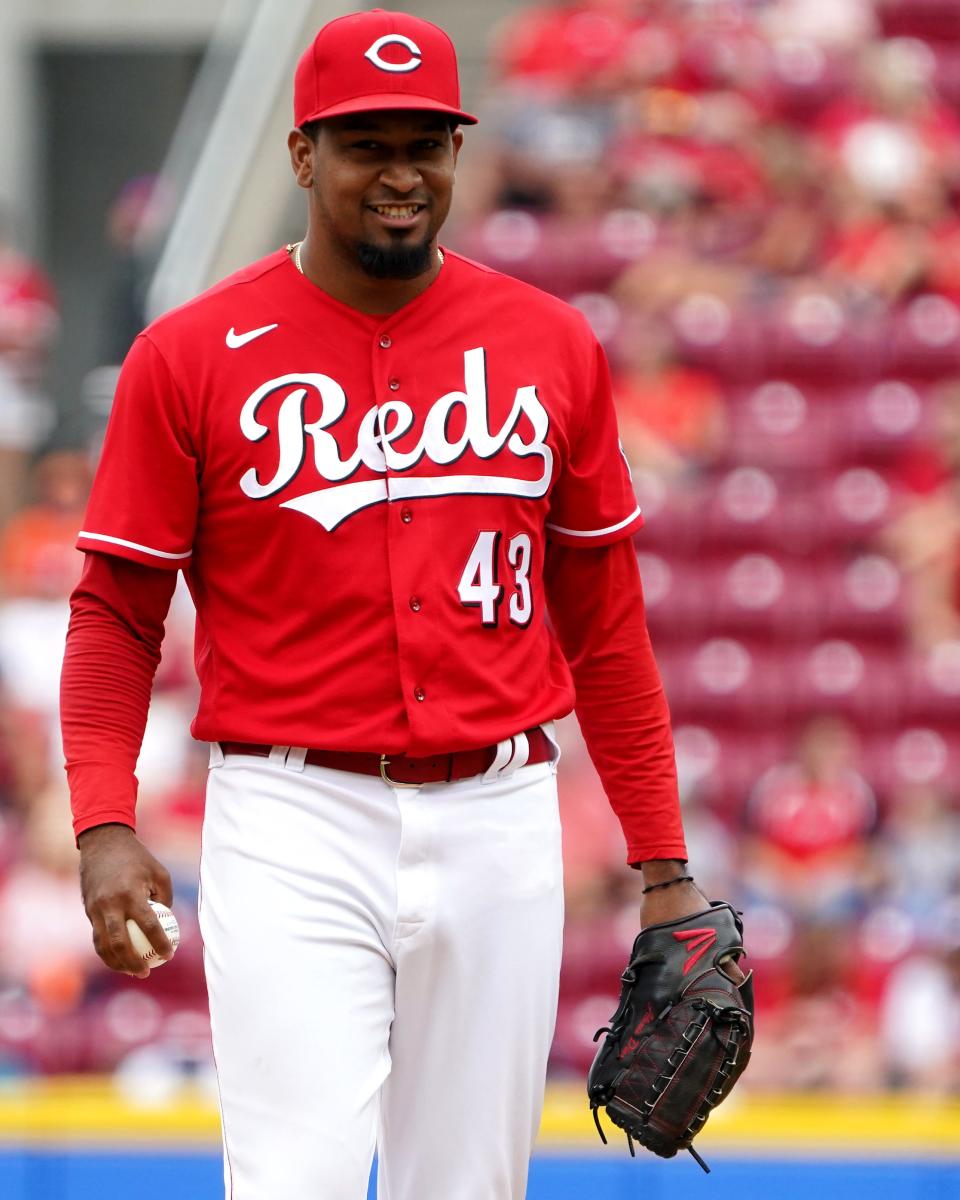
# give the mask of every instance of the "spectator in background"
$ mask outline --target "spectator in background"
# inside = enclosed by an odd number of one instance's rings
[[[882,541],[905,576],[908,588],[910,633],[917,646],[928,648],[944,641],[960,639],[960,379],[946,380],[935,389],[932,401],[932,421],[938,436],[934,448],[909,456],[901,463],[900,482],[909,489],[897,516],[882,534]]]
[[[64,449],[47,452],[34,466],[32,481],[32,498],[0,531],[0,587],[6,597],[65,598],[78,580],[83,557],[76,549],[76,537],[81,525],[92,478],[91,469],[87,456],[77,451]]]
[[[859,915],[876,884],[870,837],[878,817],[875,796],[861,771],[859,743],[852,728],[836,716],[818,716],[802,729],[792,758],[767,770],[760,778],[749,801],[745,819],[749,835],[744,846],[743,878],[753,898],[782,905],[794,916],[810,921],[834,921]]]
[[[893,793],[887,813],[879,831],[876,855],[883,899],[910,917],[922,933],[930,934],[943,925],[944,913],[952,896],[960,896],[960,815],[947,793],[931,784],[899,788]]]
[[[125,183],[111,205],[107,214],[106,233],[113,260],[112,280],[107,295],[102,334],[101,361],[105,364],[121,364],[135,338],[147,324],[145,313],[145,295],[148,278],[138,252],[148,220],[156,221],[161,215],[158,205],[158,179],[153,175],[133,177]]]
[[[679,363],[668,323],[661,319],[626,314],[618,341],[613,386],[622,443],[632,466],[650,469],[663,476],[674,476],[708,465],[718,457],[726,442],[726,409],[719,383],[710,373]]]
[[[789,961],[786,990],[765,1016],[766,1033],[751,1063],[754,1086],[761,1090],[861,1092],[878,1089],[882,1081],[883,1065],[875,1050],[875,1008],[860,986],[858,954],[850,949],[856,942],[854,929],[845,922],[814,922],[799,925]]]
[[[492,53],[497,74],[515,87],[521,86],[527,93],[547,98],[569,95],[587,98],[593,94],[613,93],[621,77],[619,67],[630,26],[629,13],[637,6],[630,0],[556,0],[552,3],[525,6],[505,21],[494,40]]]
[[[69,616],[68,596],[79,576],[83,556],[74,548],[90,482],[90,468],[84,456],[75,451],[54,451],[40,459],[34,471],[34,500],[0,530],[0,592],[5,597],[0,609],[0,676],[13,706],[55,723],[59,705],[59,664]],[[51,758],[60,738],[54,736],[50,752]]]
[[[18,859],[0,885],[0,984],[24,985],[35,1002],[46,1011],[58,1012],[73,1008],[83,997],[87,975],[96,972],[97,960],[91,949],[87,923],[77,904],[77,851],[70,831],[68,794],[59,773],[31,797],[26,813],[21,850]]]
[[[876,30],[874,0],[779,0],[761,10],[760,19],[764,28],[773,41],[812,42],[816,45],[838,49],[854,49],[868,41]]]
[[[45,869],[54,870],[53,861],[38,849],[46,831],[56,827],[56,822],[43,816],[52,778],[61,779],[61,760],[57,722],[60,658],[69,616],[68,597],[81,572],[82,556],[75,547],[91,479],[90,467],[84,455],[63,449],[46,454],[37,462],[32,479],[33,499],[0,528],[0,682],[4,691],[0,703],[0,790],[19,824],[24,823],[32,857],[29,878],[36,887]],[[63,878],[51,880],[52,894],[62,894]],[[75,871],[77,861],[71,852],[69,871]],[[51,797],[51,803],[62,803],[62,794]]]
[[[760,127],[756,132],[754,143],[770,196],[755,241],[744,251],[743,262],[757,272],[757,290],[777,287],[781,280],[811,273],[818,267],[827,226],[827,208],[819,165],[805,137],[798,130],[787,125],[771,122]]]
[[[29,456],[50,432],[54,423],[53,407],[44,390],[44,380],[50,351],[58,326],[57,304],[52,286],[40,267],[15,247],[11,216],[0,207],[0,524],[21,504]]]
[[[960,124],[956,115],[934,96],[931,86],[929,53],[911,39],[892,39],[867,44],[861,51],[856,89],[830,105],[815,123],[814,132],[849,188],[878,205],[904,198],[925,186],[931,175],[955,180],[960,152]]]
[[[960,1089],[960,940],[949,938],[939,944],[912,955],[896,967],[890,977],[881,1006],[881,1034],[883,1054],[888,1065],[888,1085],[938,1095],[956,1096]]]

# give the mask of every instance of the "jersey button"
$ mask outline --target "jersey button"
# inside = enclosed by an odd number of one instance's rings
[[[422,604],[420,598],[416,596],[411,596],[409,602],[409,606],[414,613],[421,611]]]
[[[418,702],[422,702],[425,700],[426,696],[425,690],[421,687],[414,688],[414,697]]]
[[[389,380],[388,386],[391,391],[396,391],[400,388],[400,384],[399,379],[393,378]]]
[[[381,334],[379,341],[380,348],[386,349],[390,348],[392,344],[392,338],[387,334]]]
[[[401,520],[405,523],[410,523],[413,519],[413,512],[409,507],[405,506],[400,511]]]

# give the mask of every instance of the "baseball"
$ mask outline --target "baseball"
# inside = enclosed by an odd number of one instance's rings
[[[167,960],[160,957],[138,924],[132,918],[125,921],[131,944],[146,966],[153,968],[163,965]],[[180,937],[178,922],[172,910],[163,904],[152,901],[147,901],[155,913],[165,933],[172,943],[175,952],[179,945]]]

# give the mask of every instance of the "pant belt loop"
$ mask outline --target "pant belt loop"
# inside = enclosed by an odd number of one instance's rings
[[[268,757],[270,762],[282,766],[285,764],[287,754],[290,748],[287,746],[276,745],[272,746]]]
[[[221,744],[218,742],[211,742],[209,749],[209,768],[215,768],[223,765],[225,759]]]
[[[498,743],[494,759],[490,766],[484,773],[482,777],[482,782],[489,782],[497,777],[510,760],[513,753],[513,738],[507,738]]]
[[[551,764],[555,767],[558,763],[561,757],[561,750],[559,742],[556,735],[556,721],[547,721],[540,727],[548,740],[552,749]]]
[[[304,770],[307,748],[303,747],[290,747],[286,755],[285,764],[286,769],[300,773]]]
[[[520,732],[513,739],[515,748],[513,757],[503,772],[503,774],[512,774],[526,765],[529,757],[529,742],[525,732]]]

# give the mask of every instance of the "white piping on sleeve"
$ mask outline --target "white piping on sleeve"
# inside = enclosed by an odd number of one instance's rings
[[[113,536],[95,533],[81,530],[77,538],[114,544],[143,552],[161,558],[171,560],[179,560],[191,557],[192,550],[182,553],[167,552],[153,548],[131,541]]]
[[[602,529],[585,531],[566,528],[547,523],[546,528],[560,534],[586,538],[593,538],[616,532],[630,524],[642,513],[639,505],[628,517],[616,524]]]

